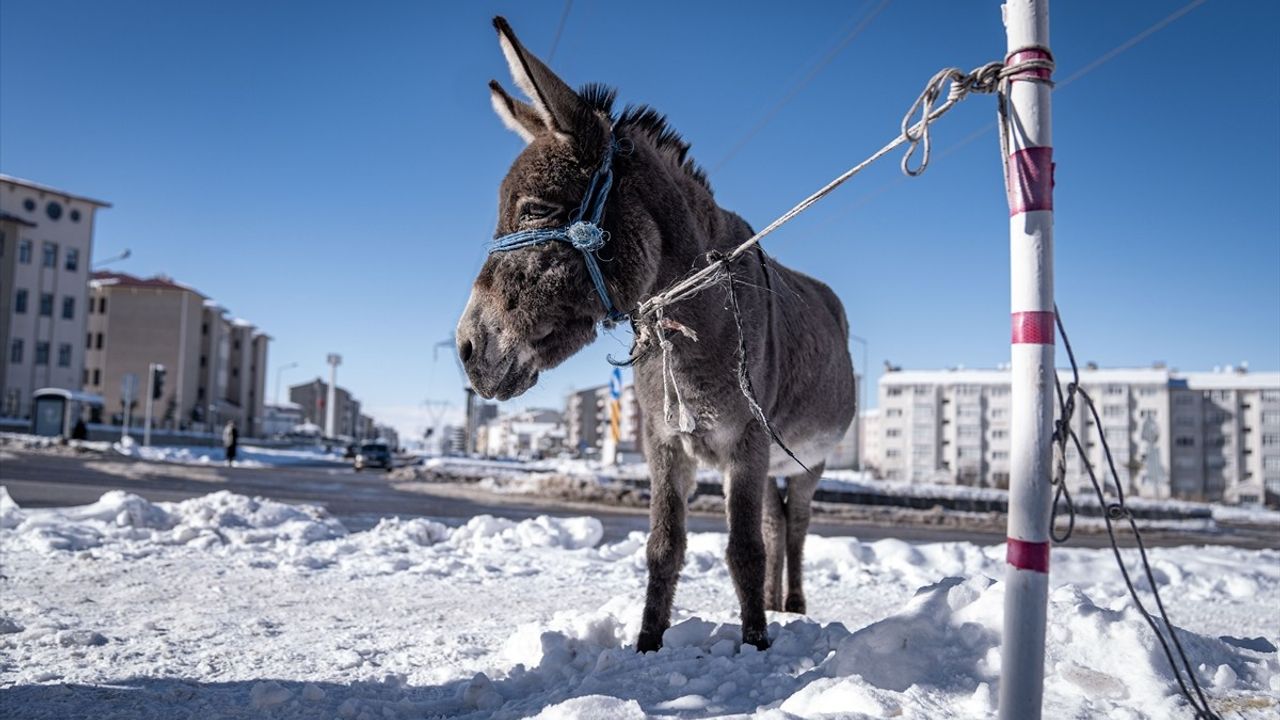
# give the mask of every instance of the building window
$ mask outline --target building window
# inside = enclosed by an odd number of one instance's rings
[[[1003,439],[1007,437],[1007,431],[1002,429],[994,429],[991,433],[991,438],[994,440],[998,440]]]
[[[1121,385],[1108,385],[1105,389],[1105,395],[1110,396],[1120,396],[1125,394],[1125,388]]]
[[[202,335],[208,335],[209,327],[208,323],[206,322],[201,324],[203,325],[202,326],[201,331]]]
[[[1158,417],[1158,411],[1154,409],[1144,409],[1139,412],[1142,419],[1149,418],[1154,419]]]
[[[1000,407],[995,407],[990,409],[990,415],[992,419],[998,419],[1003,418],[1007,416],[1007,409]]]
[[[58,248],[57,244],[47,241],[42,244],[42,266],[50,268],[56,268],[58,255]]]
[[[81,219],[81,212],[77,209],[72,209],[69,213],[69,217],[72,222],[78,223]]]
[[[23,202],[23,208],[28,212],[34,212],[36,208],[36,204],[33,198],[26,198]]]
[[[92,349],[93,333],[86,333],[86,349]]]
[[[96,336],[96,349],[102,350],[104,344],[104,337],[103,333],[99,332]]]
[[[79,250],[76,248],[68,248],[66,253],[64,266],[67,271],[77,271],[78,269]]]
[[[1280,456],[1268,456],[1263,459],[1263,466],[1265,470],[1271,470],[1280,469]]]
[[[55,201],[49,201],[46,206],[46,213],[51,220],[56,221],[60,219],[63,212],[63,208],[61,204]]]
[[[1103,417],[1121,417],[1127,415],[1127,408],[1123,405],[1105,405],[1103,409]]]
[[[15,294],[14,311],[17,314],[24,314],[27,312],[28,298],[28,291],[25,289],[18,289]]]
[[[200,358],[199,364],[201,368],[203,368],[207,367],[207,357],[203,355]]]
[[[1189,394],[1180,393],[1176,396],[1175,403],[1178,405],[1184,405],[1182,406],[1191,405],[1194,401],[1194,397]]]
[[[39,315],[46,317],[53,317],[54,295],[51,293],[41,293],[40,300]]]
[[[1280,445],[1280,434],[1269,434],[1262,434],[1261,443],[1264,446],[1275,446]]]
[[[32,262],[33,242],[29,239],[24,239],[19,242],[18,262],[21,264],[29,264]]]
[[[101,314],[105,314],[107,310],[107,299],[105,295],[99,299],[99,305],[98,312]]]
[[[23,362],[24,348],[24,340],[21,338],[14,338],[11,343],[10,354],[10,363],[19,364]]]
[[[1265,402],[1271,402],[1280,400],[1280,390],[1269,389],[1269,390],[1261,390],[1261,400]]]
[[[890,408],[886,410],[885,416],[893,418],[901,417],[903,413],[902,408]]]
[[[101,386],[101,370],[96,367],[93,371],[93,386]]]
[[[1195,441],[1194,437],[1188,436],[1180,436],[1175,439],[1175,445],[1179,447],[1195,447]]]
[[[885,433],[887,438],[896,438],[901,436],[901,430],[897,428],[888,428]]]
[[[1009,455],[1008,451],[992,451],[992,460],[997,461],[1003,461],[1008,459]]]
[[[1262,424],[1267,425],[1271,425],[1280,424],[1280,412],[1268,411],[1262,413]]]
[[[90,374],[88,368],[84,368],[82,371],[82,386],[86,386],[89,385]]]
[[[977,438],[980,434],[980,428],[975,425],[966,425],[958,427],[957,434],[959,438]]]
[[[59,367],[70,367],[72,358],[72,345],[69,343],[60,343],[58,350],[58,359],[57,363]]]
[[[1157,391],[1155,387],[1147,386],[1140,388],[1138,392],[1142,396],[1150,397],[1156,395]]]
[[[889,448],[885,450],[885,456],[888,458],[898,458],[901,454],[900,450],[893,448]]]
[[[75,309],[75,298],[70,296],[64,296],[62,307],[62,319],[74,319]]]
[[[35,365],[42,366],[40,365],[46,366],[49,364],[50,344],[46,341],[41,341],[36,343],[35,358]]]

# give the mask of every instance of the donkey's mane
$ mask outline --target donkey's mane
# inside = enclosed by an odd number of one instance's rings
[[[679,133],[670,126],[665,115],[647,105],[627,105],[618,117],[613,116],[613,104],[616,97],[616,89],[600,84],[592,83],[584,86],[579,90],[579,95],[592,111],[600,112],[610,117],[616,127],[631,127],[647,135],[659,150],[670,154],[679,166],[697,182],[711,192],[710,186],[704,171],[688,155],[691,146]]]

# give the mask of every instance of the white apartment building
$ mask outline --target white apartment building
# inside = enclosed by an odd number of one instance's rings
[[[86,300],[96,211],[110,204],[0,173],[0,416],[28,418],[33,391],[47,386],[79,391],[82,386],[85,362]]]
[[[1181,373],[1160,367],[1141,369],[1090,369],[1081,370],[1081,387],[1092,397],[1099,413],[1096,421],[1081,403],[1071,422],[1100,478],[1105,478],[1106,461],[1099,437],[1105,436],[1122,481],[1139,496],[1251,504],[1263,502],[1267,493],[1280,494],[1280,373],[1251,373],[1230,368],[1213,372]],[[1010,383],[1008,369],[988,370],[901,371],[883,374],[879,388],[879,457],[869,458],[884,479],[1007,488],[1009,480]],[[1073,488],[1090,488],[1088,473],[1073,445],[1067,452],[1067,480]],[[1071,378],[1069,372],[1059,372],[1064,389]]]
[[[498,416],[479,428],[477,440],[477,452],[492,457],[548,457],[559,453],[565,446],[566,432],[563,417],[559,411],[550,409],[529,409],[513,414]]]

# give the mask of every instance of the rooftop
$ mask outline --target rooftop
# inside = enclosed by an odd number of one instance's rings
[[[0,181],[7,182],[32,189],[44,193],[54,194],[68,199],[81,201],[105,208],[113,207],[110,203],[84,196],[76,195],[63,190],[24,179],[0,173]]]
[[[143,278],[120,272],[110,271],[95,271],[90,274],[90,284],[97,287],[109,286],[120,287],[166,289],[192,292],[204,298],[203,294],[193,288],[181,284],[166,276],[159,275],[148,278]]]
[[[1090,384],[1112,383],[1117,384],[1146,384],[1165,385],[1195,389],[1264,388],[1280,387],[1280,372],[1249,372],[1234,370],[1219,370],[1211,372],[1182,372],[1165,368],[1080,368],[1081,383]],[[880,384],[891,386],[923,384],[950,385],[997,385],[1010,383],[1010,370],[1006,368],[990,369],[898,370],[885,373],[880,379]],[[1067,381],[1071,379],[1070,367],[1057,370],[1060,379]]]

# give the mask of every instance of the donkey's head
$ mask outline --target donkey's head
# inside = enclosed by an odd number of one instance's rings
[[[540,372],[558,365],[594,339],[597,325],[607,314],[606,304],[593,283],[583,251],[568,241],[547,241],[491,254],[479,273],[456,331],[457,350],[474,387],[483,396],[507,400],[532,388]],[[577,93],[522,46],[505,20],[499,17],[493,22],[516,85],[531,99],[528,104],[512,97],[495,81],[489,82],[493,107],[505,125],[528,143],[501,184],[495,237],[505,239],[515,233],[565,228],[578,218],[577,212],[614,141],[608,109],[613,94],[598,88]],[[628,213],[614,196],[602,224],[613,231],[613,239],[601,254],[619,265],[635,253],[618,248],[617,238]],[[651,272],[629,269],[628,289],[611,284],[612,302],[625,309],[635,293],[629,288]],[[609,267],[605,275],[617,275],[616,267]]]

